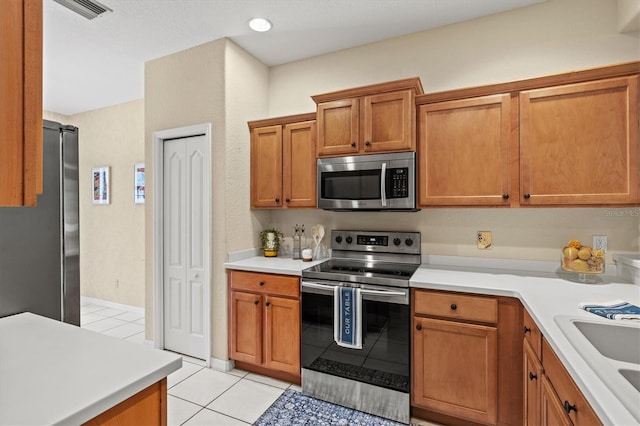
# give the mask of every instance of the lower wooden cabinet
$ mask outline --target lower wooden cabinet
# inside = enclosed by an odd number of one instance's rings
[[[523,412],[523,424],[531,426],[538,425],[548,426],[563,425],[603,425],[578,388],[536,325],[526,311],[524,311],[523,363],[524,367],[523,388],[524,397]]]
[[[167,425],[167,379],[165,378],[146,388],[124,401],[118,404],[92,419],[82,425],[84,426],[113,425]]]
[[[300,314],[299,277],[238,271],[229,271],[230,299],[229,309],[230,321],[229,337],[230,349],[229,357],[234,360],[239,367],[253,371],[296,382],[300,382]]]
[[[430,290],[414,290],[412,297],[413,328],[412,377],[411,402],[414,416],[434,422],[448,424],[463,424],[476,423],[498,425],[520,425],[522,421],[522,347],[521,343],[522,313],[519,301],[509,298],[474,295]]]
[[[526,426],[536,426],[540,424],[540,409],[541,387],[541,382],[543,374],[543,370],[542,365],[537,356],[534,350],[525,338],[523,345],[524,369],[524,379],[523,396],[524,404],[523,411],[524,419],[523,424]]]
[[[413,319],[415,326],[414,337],[414,386],[412,400],[415,405],[467,419],[484,423],[495,424],[497,419],[497,327],[417,317]]]

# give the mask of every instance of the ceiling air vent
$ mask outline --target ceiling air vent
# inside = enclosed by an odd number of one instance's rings
[[[90,20],[91,20],[105,13],[112,12],[112,10],[105,6],[95,1],[91,0],[54,0],[54,1],[71,10]]]

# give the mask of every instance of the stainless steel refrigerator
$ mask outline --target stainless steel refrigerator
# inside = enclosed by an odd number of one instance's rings
[[[0,207],[0,317],[22,312],[30,312],[76,325],[80,324],[79,253],[78,166],[78,128],[46,120],[43,124],[43,193],[38,196],[36,207]]]

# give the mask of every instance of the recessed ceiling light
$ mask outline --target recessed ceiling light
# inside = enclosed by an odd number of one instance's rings
[[[259,32],[265,32],[270,30],[272,26],[271,22],[269,20],[262,18],[254,18],[249,21],[249,25],[252,30]]]

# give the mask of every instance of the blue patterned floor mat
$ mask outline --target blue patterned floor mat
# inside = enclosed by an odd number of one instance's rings
[[[358,411],[313,398],[296,391],[288,389],[271,405],[252,426],[299,426],[332,425],[349,426],[353,425],[372,426],[406,426],[405,424]]]

